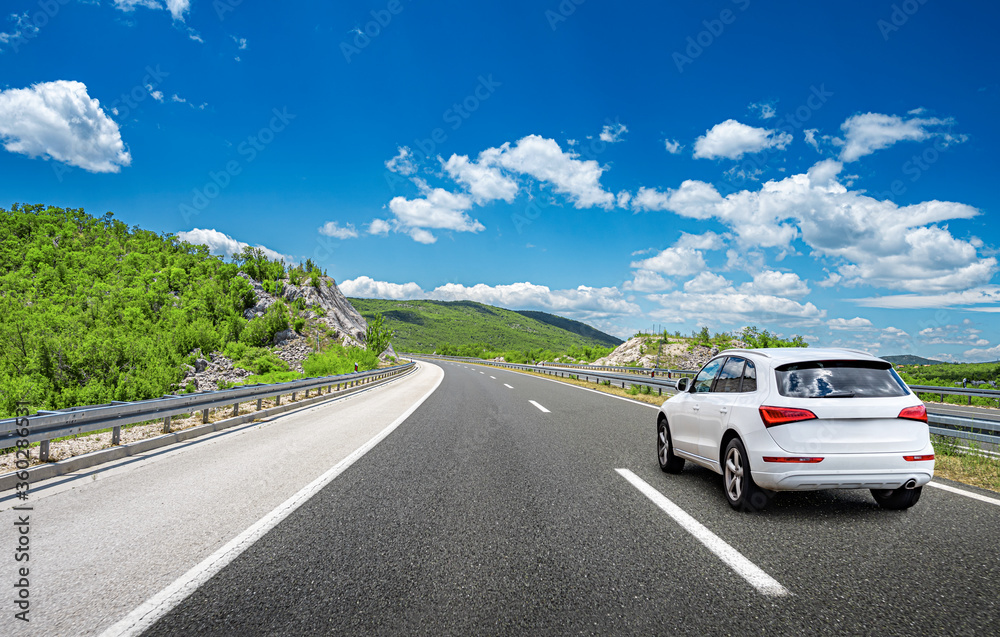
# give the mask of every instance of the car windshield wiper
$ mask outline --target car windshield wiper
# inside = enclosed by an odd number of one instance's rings
[[[819,397],[823,398],[851,398],[856,396],[855,392],[849,391],[838,391],[837,392],[833,392]]]

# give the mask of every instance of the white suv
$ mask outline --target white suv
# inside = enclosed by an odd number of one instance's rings
[[[678,474],[687,460],[723,475],[726,498],[734,508],[751,511],[764,508],[776,491],[835,489],[869,489],[882,508],[905,509],[918,502],[922,486],[933,478],[934,451],[930,441],[926,409],[886,361],[862,352],[838,349],[778,348],[723,351],[706,364],[693,379],[680,378],[677,393],[663,403],[657,418],[657,454],[662,471]]]

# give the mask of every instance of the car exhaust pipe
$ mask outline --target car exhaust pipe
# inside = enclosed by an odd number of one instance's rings
[[[914,479],[909,479],[904,485],[905,488],[909,490],[916,488],[918,482]]]

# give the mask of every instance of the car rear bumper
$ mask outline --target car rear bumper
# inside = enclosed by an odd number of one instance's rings
[[[922,486],[932,479],[934,471],[934,460],[920,461],[908,461],[904,459],[904,453],[860,454],[833,454],[824,456],[821,462],[810,464],[764,462],[763,455],[752,458],[751,467],[754,481],[762,488],[778,491],[802,491],[826,489],[895,489],[903,486],[912,480],[915,486]],[[918,455],[933,455],[933,448],[929,448]]]

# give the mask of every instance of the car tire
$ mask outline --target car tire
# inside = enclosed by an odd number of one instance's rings
[[[726,447],[723,457],[723,466],[724,490],[728,502],[735,509],[747,512],[753,512],[763,510],[768,504],[773,496],[773,492],[762,489],[753,481],[747,452],[742,442],[738,437],[732,439]]]
[[[658,422],[657,427],[657,455],[660,468],[663,472],[676,474],[682,471],[685,461],[683,458],[675,456],[673,452],[671,436],[665,419],[661,418]]]
[[[872,489],[871,493],[876,502],[884,509],[893,510],[902,510],[913,506],[919,499],[923,487],[918,487],[911,489],[901,488],[884,490]]]

